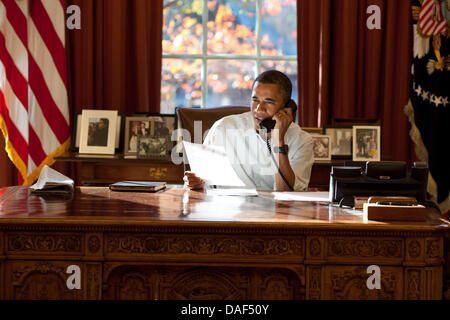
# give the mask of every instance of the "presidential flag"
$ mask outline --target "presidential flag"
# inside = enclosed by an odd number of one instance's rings
[[[450,207],[449,193],[450,171],[448,152],[449,148],[450,106],[450,0],[439,1],[435,0],[414,0],[412,8],[414,35],[412,73],[410,91],[410,100],[405,109],[411,124],[411,137],[415,144],[415,151],[420,160],[427,162],[429,167],[428,191],[432,200],[436,202],[443,213],[449,211]]]
[[[32,184],[39,174],[44,165],[50,165],[54,162],[53,158],[65,152],[70,144],[69,115],[67,91],[66,61],[65,54],[65,13],[63,0],[0,0],[0,127],[5,139],[7,153],[20,174],[19,180],[26,185]]]

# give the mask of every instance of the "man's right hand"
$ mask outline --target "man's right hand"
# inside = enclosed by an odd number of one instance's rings
[[[192,190],[199,189],[203,189],[205,182],[200,178],[196,176],[193,172],[187,171],[184,174],[183,180],[188,188]]]

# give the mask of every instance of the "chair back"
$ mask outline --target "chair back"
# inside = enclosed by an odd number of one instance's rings
[[[194,142],[194,121],[201,121],[201,125],[202,143],[205,131],[211,128],[214,123],[218,120],[226,116],[235,114],[239,114],[250,111],[250,107],[246,106],[222,106],[224,107],[206,108],[201,109],[195,108],[178,108],[176,112],[177,112],[179,127],[180,128],[188,130],[191,136],[191,142]]]

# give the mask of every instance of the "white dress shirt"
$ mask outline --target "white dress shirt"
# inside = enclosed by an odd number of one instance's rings
[[[257,133],[251,112],[241,114],[228,116],[216,121],[208,132],[203,145],[223,146],[237,174],[248,188],[255,188],[259,190],[276,190],[276,181],[275,176],[278,171],[273,159],[269,153],[266,141]],[[291,167],[295,175],[294,191],[302,191],[307,189],[313,163],[313,141],[310,135],[302,130],[299,125],[293,122],[289,126],[284,139],[289,148],[288,157]],[[274,144],[269,140],[271,148]]]

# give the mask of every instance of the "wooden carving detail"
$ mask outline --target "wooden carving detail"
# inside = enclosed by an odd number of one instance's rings
[[[321,244],[319,239],[315,238],[314,238],[310,240],[309,247],[310,255],[313,256],[319,256],[321,253]]]
[[[100,240],[98,236],[94,235],[92,236],[90,236],[88,240],[88,248],[90,253],[97,253],[99,250],[101,246]]]
[[[149,177],[153,179],[158,179],[158,180],[167,178],[168,168],[159,168],[151,167],[153,168],[149,168]]]
[[[8,252],[54,252],[77,253],[82,253],[81,236],[77,234],[26,234],[20,233],[22,234],[8,234]]]
[[[39,262],[35,264],[12,270],[13,299],[38,300],[81,299],[81,290],[69,290],[66,285],[67,275],[64,267],[48,262]]]
[[[257,299],[268,300],[305,300],[305,288],[301,285],[300,281],[293,272],[287,270],[277,269],[273,269],[269,271],[262,273],[259,272],[260,276],[260,283],[258,291]]]
[[[406,298],[409,300],[416,300],[420,299],[420,293],[421,271],[417,269],[408,269],[407,272],[407,279],[406,288],[407,286]]]
[[[408,249],[408,253],[411,258],[416,258],[420,256],[421,250],[421,246],[418,240],[412,240],[409,244]]]
[[[108,235],[106,242],[106,253],[124,253],[131,254],[135,253],[154,254],[179,254],[212,255],[232,255],[244,256],[261,255],[284,256],[302,256],[303,239],[284,239],[280,238],[272,239],[231,239],[216,237],[175,237],[171,238],[167,237],[139,236],[131,235]]]
[[[308,299],[313,300],[320,300],[321,298],[321,277],[322,267],[318,266],[310,266],[309,268],[308,266],[309,278],[309,282]]]
[[[244,288],[238,286],[235,274],[212,269],[198,268],[189,271],[183,272],[170,283],[162,283],[160,287],[167,287],[166,292],[163,292],[164,299],[175,300],[232,300],[241,300],[249,298],[248,294]],[[246,284],[248,287],[248,282]]]
[[[383,269],[381,275],[381,289],[369,289],[367,286],[367,280],[370,275],[366,273],[366,267],[348,267],[344,268],[340,268],[332,269],[330,273],[331,287],[327,289],[330,294],[330,298],[334,300],[371,300],[375,299],[388,300],[392,300],[398,298],[401,291],[401,273],[392,272]],[[396,287],[398,283],[400,287]]]
[[[110,272],[105,282],[109,285],[103,287],[103,299],[122,300],[130,299],[133,300],[151,300],[156,299],[152,283],[157,282],[157,278],[153,279],[151,275],[155,273],[154,267],[138,266],[119,266]]]
[[[87,264],[86,267],[87,278],[86,285],[86,295],[87,299],[96,300],[102,298],[100,297],[101,277],[101,264]]]
[[[427,239],[426,242],[426,257],[429,258],[440,258],[443,256],[442,252],[443,250],[440,239]]]
[[[361,239],[328,239],[328,256],[336,256],[373,257],[396,258],[402,258],[402,240],[383,240]]]
[[[136,300],[148,300],[153,298],[152,296],[151,283],[149,278],[146,274],[138,272],[133,272],[125,274],[121,279],[119,294],[119,299]]]

